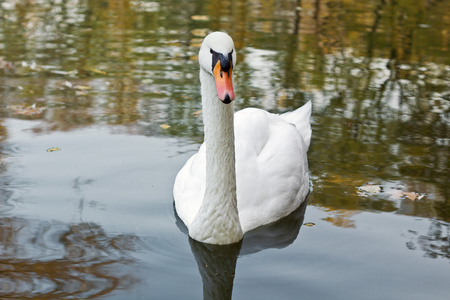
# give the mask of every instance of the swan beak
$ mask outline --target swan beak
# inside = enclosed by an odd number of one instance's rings
[[[218,97],[223,103],[227,104],[231,103],[234,99],[235,95],[232,82],[232,65],[227,72],[223,71],[221,67],[220,60],[218,60],[213,70],[214,78],[215,76],[216,89]]]

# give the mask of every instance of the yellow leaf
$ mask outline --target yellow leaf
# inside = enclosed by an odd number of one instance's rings
[[[90,67],[90,71],[92,71],[92,72],[104,75],[107,75],[107,73],[103,71],[97,69],[91,68]]]
[[[210,17],[206,15],[194,15],[190,17],[192,18],[190,19],[197,21],[209,21],[210,19]]]
[[[88,86],[78,85],[74,86],[75,89],[80,90],[91,90],[92,88]],[[106,76],[106,73],[105,74]]]
[[[162,124],[159,126],[163,129],[167,129],[171,127],[170,125],[166,124]]]
[[[58,147],[51,147],[53,148],[49,148],[45,151],[50,152],[54,152],[59,151],[62,149]]]
[[[197,111],[192,113],[192,115],[196,116],[194,117],[199,117],[201,115],[202,111],[203,110],[199,110]]]
[[[304,226],[311,227],[315,226],[316,224],[312,222],[307,222],[303,224]]]

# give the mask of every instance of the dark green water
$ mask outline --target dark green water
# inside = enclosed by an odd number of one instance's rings
[[[0,298],[37,299],[199,299],[269,299],[447,299],[450,268],[450,1],[303,1],[179,1],[9,0],[0,2]],[[279,223],[246,236],[240,248],[211,249],[190,241],[173,213],[172,184],[177,172],[203,140],[197,54],[202,38],[213,29],[227,31],[234,39],[238,56],[235,73],[236,109],[252,106],[279,113],[292,110],[311,100],[313,104],[313,138],[308,156],[313,187],[308,206]]]

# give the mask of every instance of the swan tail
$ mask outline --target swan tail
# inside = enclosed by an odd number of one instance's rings
[[[294,111],[285,113],[280,115],[283,119],[292,124],[296,126],[297,130],[299,131],[302,136],[306,146],[308,150],[309,149],[312,132],[310,122],[312,109],[312,105],[311,100],[299,108]]]

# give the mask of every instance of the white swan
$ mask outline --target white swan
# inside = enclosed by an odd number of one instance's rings
[[[191,237],[197,241],[213,244],[231,244],[241,240],[245,232],[280,219],[295,210],[303,202],[309,191],[309,180],[307,156],[311,135],[310,119],[311,111],[310,101],[297,110],[280,115],[272,114],[260,109],[248,108],[234,113],[232,102],[235,96],[232,83],[232,74],[236,61],[236,53],[232,38],[223,32],[213,32],[204,39],[199,54],[201,88],[205,141],[198,152],[191,157],[177,175],[173,189],[176,212],[187,227]]]

